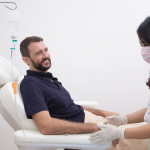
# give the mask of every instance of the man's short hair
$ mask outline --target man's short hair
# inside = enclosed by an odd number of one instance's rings
[[[28,47],[30,43],[34,42],[38,42],[43,41],[43,38],[36,36],[32,36],[30,37],[26,37],[20,44],[20,50],[22,57],[30,57],[29,51]]]

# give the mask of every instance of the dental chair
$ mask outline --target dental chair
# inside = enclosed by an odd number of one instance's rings
[[[78,134],[56,135],[43,135],[38,129],[32,119],[27,119],[20,90],[20,84],[22,80],[24,77],[23,76],[19,76],[19,74],[15,67],[13,66],[12,65],[13,75],[12,77],[11,68],[11,64],[4,57],[0,56],[0,101],[1,99],[0,108],[0,112],[3,117],[7,122],[14,130],[15,131],[14,136],[14,141],[17,146],[19,150],[28,150],[28,145],[29,143],[30,150],[39,150],[58,149],[62,149],[66,148],[73,149],[92,149],[107,150],[107,149],[112,147],[112,143],[111,142],[102,144],[100,145],[94,144],[89,140],[90,134]],[[92,108],[98,108],[98,103],[93,101],[75,101],[76,104]],[[16,104],[15,101],[15,97],[13,92],[12,83],[13,81],[17,82],[17,87]],[[22,126],[24,131],[26,138],[25,138],[22,130]],[[26,140],[27,138],[28,143],[27,145]],[[15,108],[16,105],[16,110]],[[18,119],[19,116],[19,121]]]

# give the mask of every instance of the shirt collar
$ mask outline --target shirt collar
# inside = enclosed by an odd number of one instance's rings
[[[48,78],[55,79],[50,72],[44,73],[46,72],[39,72],[28,70],[27,71],[27,76],[33,76],[39,78]]]

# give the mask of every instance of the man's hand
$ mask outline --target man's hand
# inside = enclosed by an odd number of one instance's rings
[[[111,112],[103,110],[95,109],[84,107],[82,106],[84,110],[88,111],[96,115],[106,117],[113,115],[121,116],[120,115],[120,114],[116,112]]]
[[[106,117],[114,115],[119,116],[121,115],[117,112],[111,112],[102,110],[103,116]]]
[[[115,139],[117,140],[113,140],[112,143],[113,147],[117,147],[115,146],[119,143],[119,139]]]

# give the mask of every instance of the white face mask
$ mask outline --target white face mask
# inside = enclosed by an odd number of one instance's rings
[[[150,64],[150,46],[145,46],[147,47],[141,47],[141,54],[143,58],[146,62]]]

